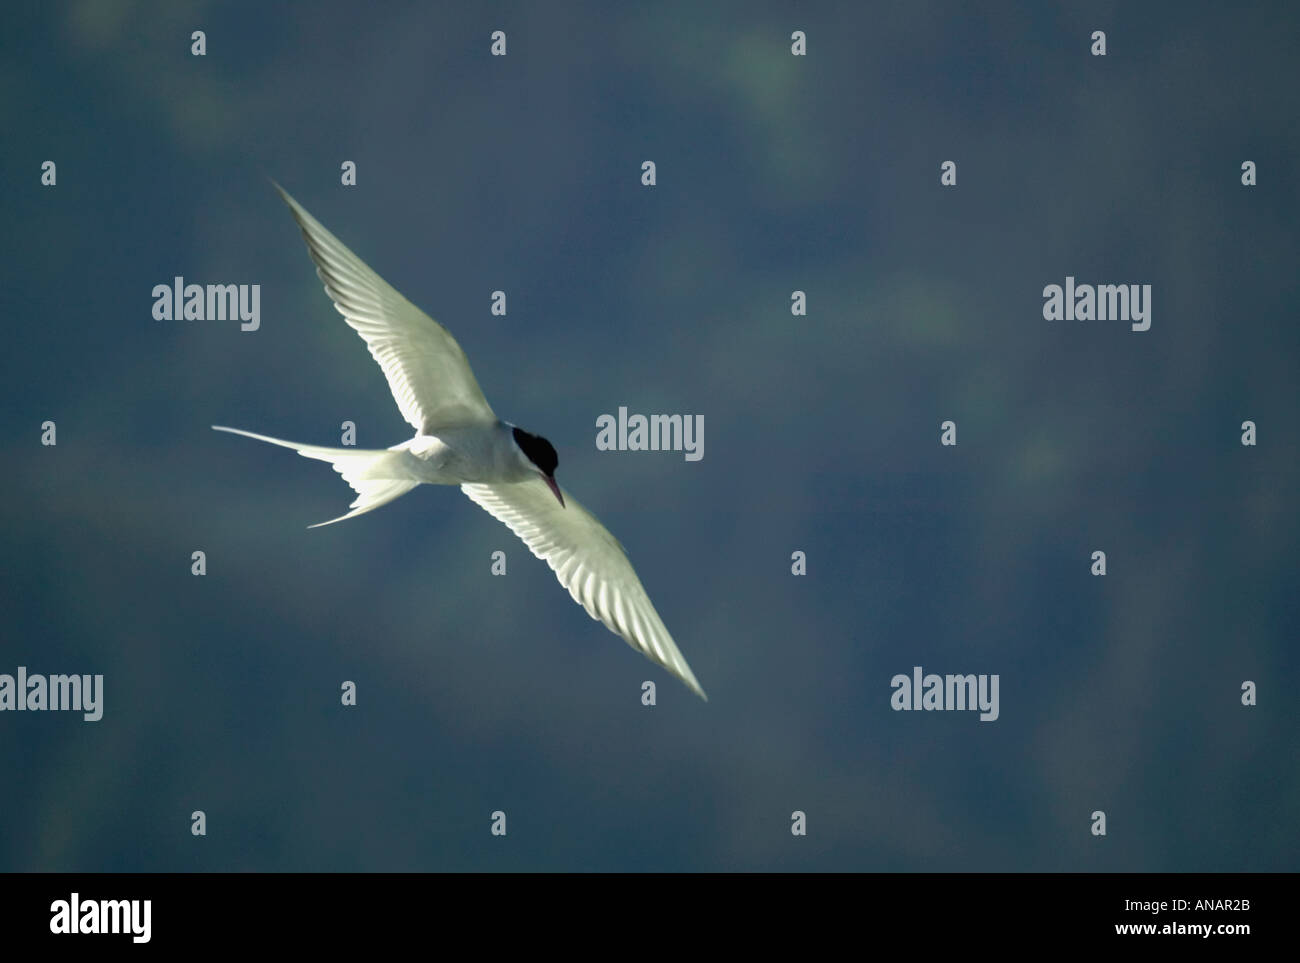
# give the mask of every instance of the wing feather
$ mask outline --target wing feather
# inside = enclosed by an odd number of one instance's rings
[[[329,232],[278,184],[274,185],[290,209],[301,230],[326,291],[345,320],[360,335],[383,372],[404,419],[421,433],[430,434],[439,428],[496,421],[496,417],[482,393],[463,350],[448,331],[405,298]]]
[[[540,479],[510,484],[462,484],[464,494],[512,530],[538,558],[544,559],[578,604],[640,652],[669,671],[707,701],[707,697],[655,609],[619,541],[566,490],[562,490],[566,507],[562,507]]]

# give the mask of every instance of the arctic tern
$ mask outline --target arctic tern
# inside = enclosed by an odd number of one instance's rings
[[[298,223],[327,294],[345,320],[360,336],[383,371],[401,414],[416,430],[414,438],[381,451],[306,445],[222,426],[213,428],[291,449],[306,457],[329,462],[358,495],[346,514],[318,525],[325,525],[363,514],[394,500],[420,484],[457,485],[473,501],[511,529],[537,557],[545,560],[577,603],[633,647],[669,671],[706,701],[707,697],[652,604],[619,541],[554,479],[559,457],[550,442],[497,417],[483,395],[465,355],[450,333],[386,282],[327,230],[279,185],[274,185]]]

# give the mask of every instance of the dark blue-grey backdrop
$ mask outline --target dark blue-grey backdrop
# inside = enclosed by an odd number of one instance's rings
[[[3,126],[3,563],[0,671],[104,673],[104,720],[59,713],[0,713],[0,870],[564,869],[1297,870],[1296,580],[1297,14],[1288,5],[1080,4],[982,12],[964,4],[708,5],[250,5],[83,3],[5,12],[0,73]],[[351,419],[365,448],[409,437],[378,370],[322,293],[295,226],[265,178],[271,174],[386,278],[456,334],[497,412],[557,443],[561,478],[618,534],[712,700],[705,705],[586,616],[511,534],[453,489],[422,488],[372,515],[318,531],[305,526],[341,513],[353,494],[324,464],[208,430],[216,422],[327,445]],[[889,679],[912,668],[1001,675],[1001,717],[891,711]],[[179,275],[199,283],[261,283],[261,330],[242,334],[234,322],[155,322],[150,289]],[[595,417],[618,410],[703,414],[706,457],[596,451]],[[1152,326],[1042,320],[1042,287],[1066,279],[1153,285]],[[359,706],[340,707],[342,680],[359,684]],[[938,445],[943,420],[958,423],[957,448]],[[494,29],[507,31],[508,56],[488,56]],[[1108,56],[1090,56],[1092,30],[1107,31]],[[658,682],[658,706],[640,705],[642,680]],[[1245,419],[1259,424],[1258,447],[1238,443]],[[508,316],[488,313],[494,289],[508,292]],[[1240,705],[1242,681],[1258,683],[1259,706]],[[508,837],[489,834],[492,811],[507,812]],[[793,290],[807,291],[808,317],[790,315]],[[790,56],[793,30],[807,31],[808,56]],[[939,186],[944,160],[958,163],[958,186]],[[658,186],[640,186],[642,161],[657,162]],[[1092,551],[1108,553],[1108,575],[1089,575]],[[339,186],[345,160],[358,163],[358,186]],[[57,162],[57,187],[39,185],[44,160]],[[508,576],[489,574],[495,550],[508,552]],[[207,837],[190,835],[192,811],[207,813]],[[57,447],[40,446],[44,420],[57,422]],[[1244,160],[1258,164],[1258,187],[1241,186]],[[1093,810],[1107,813],[1106,838],[1089,833]],[[807,813],[807,837],[791,836],[792,811]],[[208,575],[189,574],[194,550],[207,552]],[[206,30],[207,56],[190,55],[194,29]],[[790,575],[794,550],[807,552],[808,575]]]

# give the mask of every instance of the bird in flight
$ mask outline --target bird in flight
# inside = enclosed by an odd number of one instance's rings
[[[587,613],[672,674],[707,702],[707,697],[647,595],[620,542],[554,479],[559,458],[550,442],[497,417],[483,395],[462,349],[447,330],[410,302],[355,255],[282,188],[274,184],[299,225],[322,282],[337,311],[362,338],[382,370],[401,414],[416,429],[414,438],[380,451],[305,445],[223,426],[212,428],[295,450],[304,457],[329,462],[357,494],[348,513],[319,525],[330,524],[374,510],[422,484],[457,485],[473,501],[511,529],[537,557],[546,561],[562,584]]]

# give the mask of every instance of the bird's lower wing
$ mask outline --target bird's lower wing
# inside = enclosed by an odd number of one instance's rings
[[[656,663],[666,668],[707,702],[707,697],[653,606],[619,541],[567,491],[563,491],[566,507],[562,507],[545,484],[540,479],[510,484],[467,484],[460,486],[468,497],[512,530],[538,558],[544,559],[570,594],[591,615]]]

